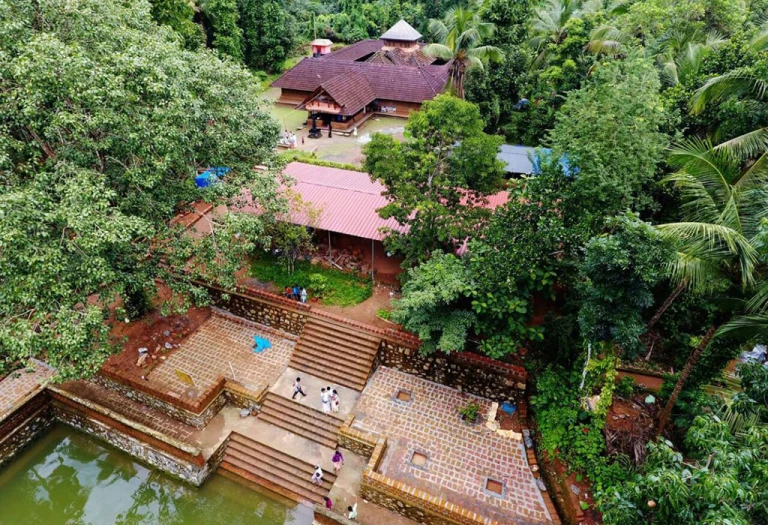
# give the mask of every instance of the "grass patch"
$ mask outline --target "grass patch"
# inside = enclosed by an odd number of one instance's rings
[[[391,310],[390,310],[383,308],[379,308],[377,311],[376,315],[380,318],[389,321],[391,320]]]
[[[285,267],[279,259],[265,252],[251,263],[251,275],[256,279],[273,283],[280,289],[297,284],[306,288],[310,297],[317,296],[317,292],[311,289],[311,282],[318,280],[309,276],[314,274],[324,276],[325,290],[321,292],[322,296],[321,300],[325,305],[350,306],[361,303],[372,295],[372,285],[369,278],[363,278],[353,274],[314,265],[307,261],[297,262],[293,275],[289,275]]]
[[[308,151],[300,150],[287,150],[279,153],[278,155],[285,158],[287,162],[296,161],[319,166],[339,168],[353,171],[364,172],[364,167],[355,164],[330,161],[317,158],[316,154]]]

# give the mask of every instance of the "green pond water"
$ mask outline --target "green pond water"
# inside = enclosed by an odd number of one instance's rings
[[[132,457],[97,440],[62,425],[57,426],[0,471],[0,525],[104,525],[119,524],[206,525],[210,524],[233,525],[309,525],[312,521],[312,509],[301,504],[291,508],[216,474],[200,489],[191,487],[136,462]]]

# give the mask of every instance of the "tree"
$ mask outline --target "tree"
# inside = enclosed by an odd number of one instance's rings
[[[527,37],[526,26],[520,22],[529,19],[532,4],[528,1],[506,0],[488,0],[482,15],[483,19],[495,25],[497,29],[486,43],[502,50],[503,57],[498,62],[489,62],[486,67],[473,69],[467,72],[467,79],[465,83],[466,99],[478,105],[486,123],[486,129],[495,131],[508,121],[518,102],[529,60],[525,41]]]
[[[278,72],[282,70],[285,61],[293,49],[295,37],[293,31],[291,16],[287,14],[279,3],[273,0],[239,0],[240,18],[239,22],[243,32],[245,63],[253,69],[271,72]]]
[[[601,226],[603,217],[631,209],[638,211],[652,205],[645,196],[652,182],[667,139],[658,131],[663,115],[658,92],[660,85],[656,71],[650,62],[639,57],[630,57],[623,61],[611,61],[598,66],[584,87],[570,93],[557,118],[557,122],[549,137],[555,157],[567,156],[569,164],[578,168],[570,197],[581,203],[585,222]]]
[[[545,195],[523,191],[512,194],[507,205],[496,209],[482,235],[472,240],[468,248],[471,272],[474,283],[472,291],[472,307],[477,316],[477,329],[482,338],[482,351],[493,358],[515,353],[523,344],[542,338],[542,328],[532,324],[534,301],[555,300],[553,287],[570,247],[570,240],[563,223],[563,218],[555,200]]]
[[[183,51],[177,37],[151,20],[148,3],[127,3],[110,0],[79,0],[66,4],[0,0],[0,74],[4,88],[0,95],[0,277],[0,361],[5,368],[42,355],[64,379],[93,374],[111,350],[104,321],[108,306],[121,297],[133,306],[143,304],[142,295],[154,296],[158,278],[186,297],[203,298],[190,279],[206,279],[234,288],[234,271],[242,266],[241,256],[267,240],[262,233],[270,216],[281,209],[274,172],[254,172],[253,164],[273,165],[279,126],[267,114],[253,77],[246,71],[207,52]],[[230,205],[245,187],[265,216],[230,213],[216,219],[215,233],[196,241],[168,221],[189,202],[204,198],[213,205]],[[223,181],[203,191],[194,187],[196,169],[210,165],[231,167]]]
[[[446,12],[443,20],[431,19],[429,25],[429,30],[436,42],[423,47],[423,51],[426,55],[436,57],[451,63],[450,83],[457,97],[464,98],[464,82],[466,71],[472,68],[483,68],[488,61],[499,61],[503,55],[499,48],[491,45],[483,45],[493,34],[495,30],[495,25],[489,22],[484,22],[481,17],[480,10],[469,7],[453,7]]]
[[[205,36],[202,27],[194,22],[195,11],[191,4],[186,0],[151,0],[151,13],[154,20],[161,24],[167,25],[181,35],[188,49],[196,49],[205,43]]]
[[[665,267],[675,253],[672,242],[649,224],[641,221],[632,213],[607,220],[607,232],[590,239],[586,246],[584,258],[578,266],[583,280],[580,287],[581,297],[579,321],[583,338],[588,341],[615,343],[623,350],[628,358],[635,357],[642,347],[640,337],[645,330],[642,314],[653,302],[652,287],[666,276]]]
[[[267,228],[267,234],[271,240],[273,247],[285,265],[289,274],[293,274],[297,258],[302,255],[311,253],[316,249],[313,242],[314,236],[313,230],[318,227],[322,210],[315,207],[312,203],[303,201],[300,194],[295,192],[289,188],[284,193],[288,201],[288,211],[277,215],[274,223]]]
[[[533,36],[530,40],[531,45],[539,54],[533,63],[538,66],[545,62],[551,45],[561,44],[568,36],[567,26],[570,19],[582,17],[582,0],[548,0],[547,4],[535,10],[535,17],[532,24],[532,32]]]
[[[239,14],[237,0],[204,0],[202,7],[207,27],[208,39],[209,46],[230,57],[237,61],[242,62],[244,57],[244,47],[242,30],[238,24],[239,20]]]
[[[420,353],[428,354],[440,351],[447,353],[463,350],[466,343],[467,336],[475,320],[475,315],[468,306],[467,298],[472,286],[469,272],[465,262],[451,254],[445,254],[435,251],[429,260],[416,267],[408,270],[408,277],[402,289],[402,298],[393,302],[392,320],[403,325],[405,329],[418,335],[421,342]]]
[[[373,134],[372,139],[364,148],[365,159],[364,166],[371,177],[383,183],[388,204],[378,211],[382,218],[396,220],[398,227],[386,229],[387,236],[384,242],[388,250],[403,256],[403,265],[407,267],[424,260],[435,250],[452,251],[474,234],[490,213],[486,206],[487,196],[498,191],[503,174],[500,163],[496,157],[502,138],[487,135],[482,131],[484,124],[476,106],[445,93],[423,104],[421,111],[411,113],[405,128],[406,139],[401,143],[388,135]]]

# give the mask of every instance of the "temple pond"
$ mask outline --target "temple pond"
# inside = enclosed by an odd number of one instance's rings
[[[290,507],[216,474],[201,489],[189,486],[143,465],[124,453],[63,425],[57,425],[0,471],[0,525],[109,525],[113,524],[212,525],[309,525],[312,521],[312,509],[302,505]]]

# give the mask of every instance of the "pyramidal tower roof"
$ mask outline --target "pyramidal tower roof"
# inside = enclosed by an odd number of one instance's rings
[[[385,40],[391,40],[415,42],[423,36],[409,24],[405,20],[401,19],[393,26],[383,34],[381,35],[380,39]]]

